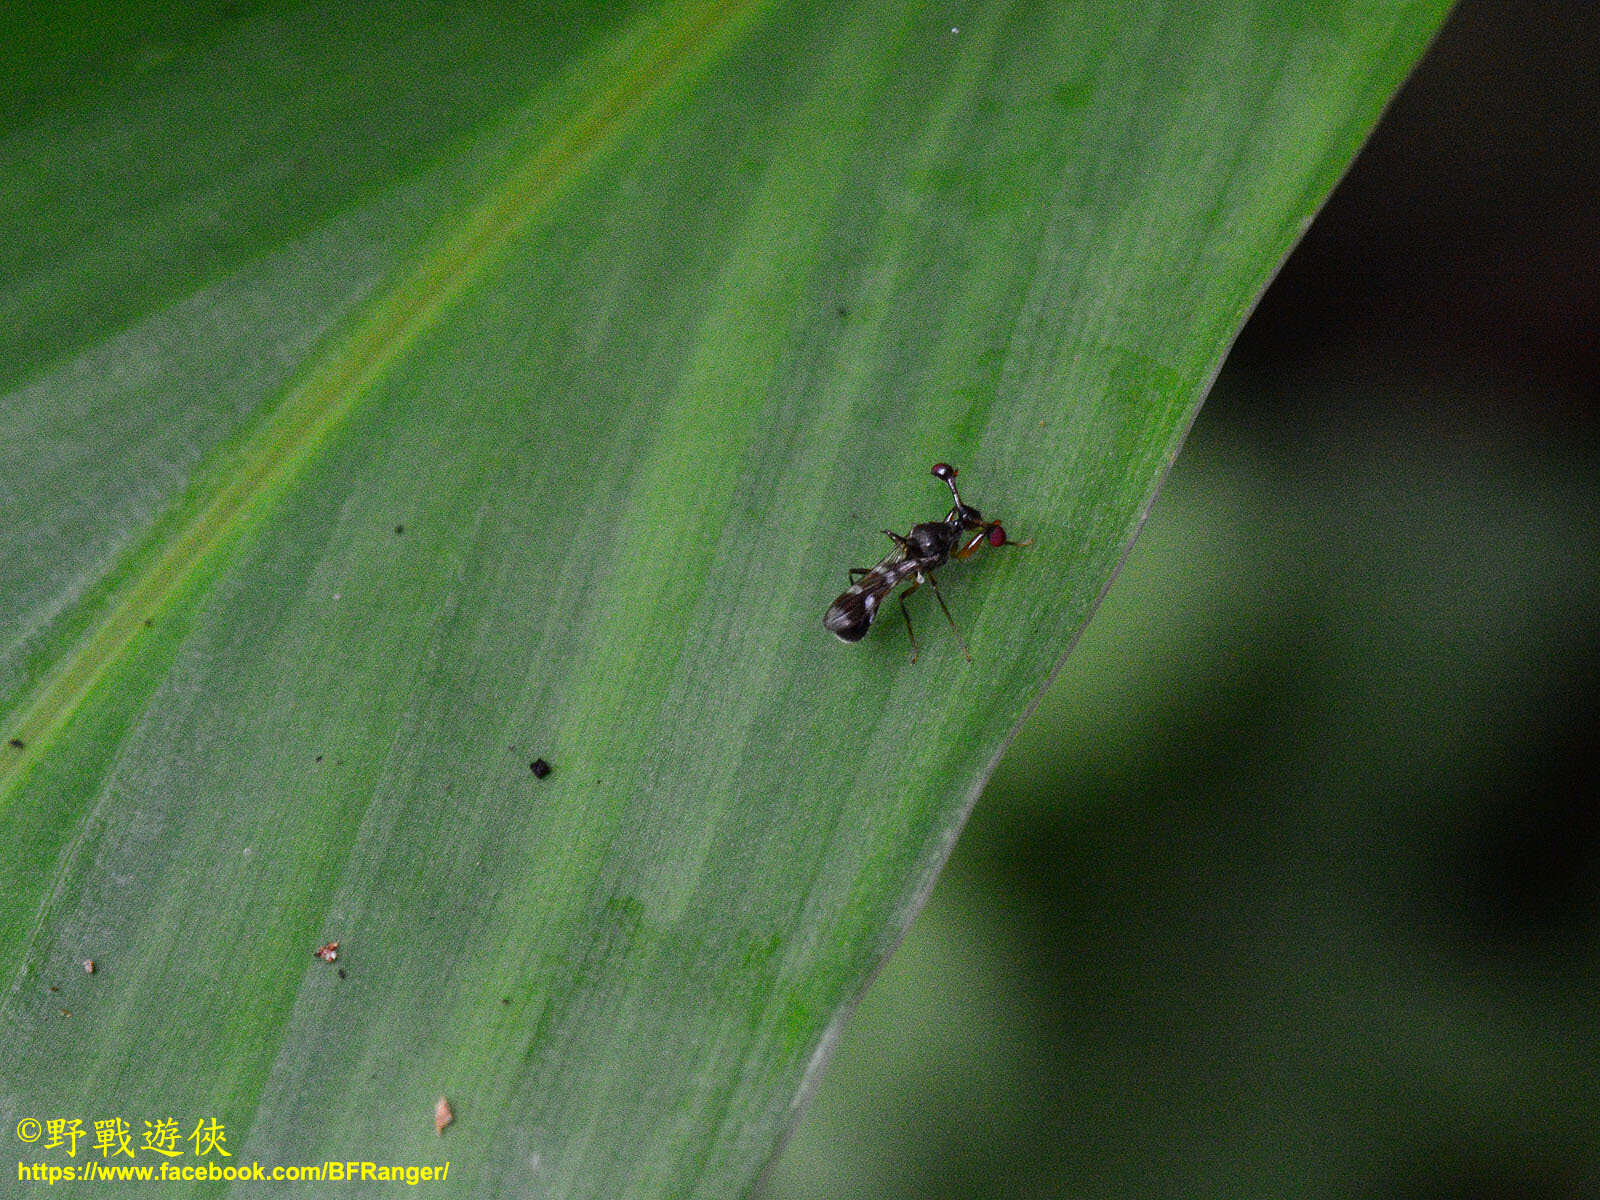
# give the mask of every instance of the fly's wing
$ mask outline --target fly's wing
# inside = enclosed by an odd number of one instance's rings
[[[876,616],[883,601],[899,583],[916,569],[896,554],[880,563],[839,596],[829,608],[824,618],[824,627],[842,641],[853,643],[863,638]]]

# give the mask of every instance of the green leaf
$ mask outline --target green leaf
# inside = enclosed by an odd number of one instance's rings
[[[145,1126],[219,1124],[235,1164],[449,1164],[456,1195],[721,1196],[748,1188],[788,1124],[851,1005],[915,913],[1002,744],[1081,628],[1128,545],[1232,335],[1444,14],[1443,0],[927,6],[684,2],[559,10],[492,5],[228,5],[180,19],[160,5],[8,14],[0,171],[0,721],[1,1122],[81,1120],[80,1146],[20,1145],[25,1166],[205,1164],[196,1142],[171,1160],[144,1146]],[[943,517],[949,499],[927,468],[941,458],[960,466],[964,497],[1033,546],[984,551],[938,575],[973,662],[925,593],[911,600],[921,658],[892,612],[856,647],[828,638],[819,619],[846,575],[889,549],[878,530]],[[125,1120],[134,1156],[101,1154],[94,1122]],[[455,1120],[435,1135],[439,1096]]]

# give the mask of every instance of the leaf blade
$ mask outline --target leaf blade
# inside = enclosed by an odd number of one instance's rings
[[[48,1080],[63,1104],[116,1095],[141,1113],[222,1114],[258,1160],[436,1155],[433,1104],[447,1094],[457,1116],[444,1138],[472,1164],[463,1187],[570,1194],[719,1194],[750,1179],[840,1019],[910,917],[1006,734],[1106,585],[1236,325],[1437,16],[1439,4],[1305,6],[1279,46],[1247,32],[1279,11],[1239,2],[1196,34],[1176,19],[996,6],[947,31],[917,9],[652,9],[590,56],[647,64],[564,95],[498,165],[447,163],[468,199],[441,184],[346,326],[217,451],[198,494],[168,510],[201,541],[129,518],[124,528],[178,554],[150,595],[112,602],[112,642],[59,622],[39,642],[63,679],[77,660],[100,669],[43,705],[28,756],[9,760],[7,822],[41,879],[6,908],[8,1079]],[[940,576],[977,665],[919,604],[923,659],[913,668],[893,620],[847,649],[816,627],[852,556],[873,553],[874,529],[939,516],[947,499],[923,473],[936,457],[958,462],[968,497],[1037,545],[985,555]],[[79,988],[74,1029],[51,1020],[43,977],[81,956],[105,965]],[[343,979],[309,951],[339,939]],[[695,39],[695,13],[729,17]]]

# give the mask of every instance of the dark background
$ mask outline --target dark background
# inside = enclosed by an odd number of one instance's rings
[[[1600,663],[1600,437],[1600,7],[1584,1],[1465,0],[1245,329],[1120,580],[986,792],[929,905],[853,1020],[813,1106],[768,1182],[769,1197],[1369,1197],[1380,1200],[1540,1200],[1600,1196],[1600,737],[1594,714]]]
[[[1331,374],[1350,386],[1396,384],[1421,408],[1449,407],[1453,420],[1486,421],[1500,431],[1509,416],[1527,423],[1526,436],[1594,437],[1600,347],[1600,8],[1580,0],[1468,0],[1462,3],[1260,305],[1231,355],[1229,371],[1249,387],[1251,408],[1273,407],[1290,416],[1305,404],[1305,384]],[[1221,398],[1230,416],[1243,416],[1230,388]]]

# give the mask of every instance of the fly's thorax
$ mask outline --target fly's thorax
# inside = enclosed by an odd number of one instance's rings
[[[947,522],[928,522],[915,525],[907,536],[906,541],[912,557],[920,563],[934,565],[946,560],[960,538],[960,527]]]

